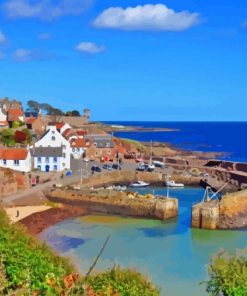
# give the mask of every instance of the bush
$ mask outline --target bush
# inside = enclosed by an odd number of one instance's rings
[[[87,283],[91,286],[96,293],[100,293],[101,296],[115,295],[128,296],[158,296],[159,292],[156,287],[153,286],[149,281],[145,280],[141,274],[135,271],[127,269],[113,268],[112,270],[105,272],[88,279]]]
[[[221,295],[228,296],[247,296],[247,260],[245,256],[236,256],[230,255],[225,252],[220,252],[213,258],[208,271],[210,279],[207,283],[207,291],[210,295],[215,296]]]
[[[77,275],[72,265],[65,259],[55,255],[45,244],[40,244],[33,238],[25,233],[24,228],[15,224],[10,224],[4,210],[0,209],[0,295],[16,295],[28,296],[32,295],[39,296],[43,295],[54,296],[60,295],[81,296],[158,296],[159,292],[154,286],[143,278],[141,274],[127,269],[123,270],[117,268],[90,278],[87,280]]]

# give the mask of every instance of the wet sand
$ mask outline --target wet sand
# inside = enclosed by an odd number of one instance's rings
[[[32,235],[37,235],[47,228],[66,219],[86,215],[87,211],[81,207],[71,206],[69,206],[65,205],[67,206],[63,206],[60,208],[51,208],[45,211],[41,212],[37,212],[19,221],[18,223],[26,227],[28,233]]]

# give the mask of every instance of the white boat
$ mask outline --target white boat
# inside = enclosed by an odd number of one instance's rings
[[[132,187],[145,187],[149,186],[149,183],[147,183],[142,181],[138,181],[135,183],[133,183],[129,186]]]
[[[167,186],[172,187],[184,187],[184,184],[180,183],[176,183],[175,181],[171,180],[169,181],[165,181],[165,186],[169,187]]]

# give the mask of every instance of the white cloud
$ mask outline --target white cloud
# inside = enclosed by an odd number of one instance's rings
[[[6,36],[0,31],[0,44],[2,44],[6,42],[7,40]]]
[[[42,20],[49,21],[68,15],[78,15],[84,12],[88,8],[92,1],[92,0],[42,0],[36,1],[35,3],[31,0],[7,0],[2,6],[5,13],[9,18],[38,18]]]
[[[108,28],[126,30],[135,30],[158,31],[182,31],[190,28],[200,22],[200,15],[197,13],[191,13],[188,11],[175,12],[174,10],[170,9],[164,4],[148,4],[144,5],[140,5],[135,7],[127,7],[126,9],[119,7],[111,7],[105,10],[94,20],[93,25],[99,28]]]
[[[13,54],[12,56],[15,61],[18,62],[28,62],[34,60],[38,61],[47,60],[54,58],[54,57],[55,56],[50,53],[42,51],[35,49],[17,49]]]
[[[74,48],[78,51],[85,53],[95,54],[98,53],[105,51],[106,47],[102,45],[98,45],[92,42],[82,42],[80,43]]]

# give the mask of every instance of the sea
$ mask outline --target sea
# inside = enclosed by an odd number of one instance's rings
[[[223,152],[222,156],[217,158],[221,159],[240,162],[247,162],[247,142],[246,138],[247,134],[247,122],[154,122],[122,121],[107,121],[106,124],[121,126],[127,126],[151,128],[167,128],[175,130],[168,132],[162,131],[152,132],[146,131],[119,131],[114,133],[114,136],[147,142],[151,141],[166,142],[172,144],[172,145],[186,150],[208,152]]]
[[[70,258],[81,273],[86,273],[107,237],[110,233],[110,239],[95,268],[94,272],[99,272],[117,265],[136,269],[152,280],[161,289],[161,296],[206,296],[206,286],[203,282],[208,279],[207,271],[211,258],[218,252],[224,250],[234,253],[247,247],[247,230],[231,230],[227,231],[194,229],[190,227],[192,205],[202,200],[205,191],[198,187],[187,187],[178,189],[170,189],[170,196],[178,198],[179,202],[179,214],[178,218],[162,221],[147,219],[126,218],[117,216],[95,214],[66,220],[48,228],[40,234],[40,239],[44,241],[60,254]],[[115,136],[142,141],[151,141],[168,142],[180,148],[197,151],[214,152],[224,152],[223,159],[242,162],[247,162],[247,122],[241,122],[124,122],[107,122],[108,124],[122,126],[132,126],[154,128],[168,128],[178,130],[169,132],[154,132],[126,131],[116,132]],[[165,187],[149,187],[144,189],[139,189],[140,193],[151,193],[166,196],[167,192]]]
[[[234,253],[238,249],[243,249],[247,247],[247,232],[243,230],[226,231],[194,229],[190,228],[191,210],[192,205],[202,200],[204,191],[201,187],[186,187],[182,189],[170,189],[170,196],[178,198],[179,202],[179,217],[165,221],[147,219],[126,218],[117,216],[95,214],[66,220],[50,227],[40,234],[40,238],[60,254],[70,259],[81,273],[86,274],[108,235],[110,235],[110,239],[94,270],[96,273],[111,268],[115,265],[132,268],[141,272],[162,290],[160,296],[207,296],[206,286],[203,282],[208,280],[207,270],[212,256],[223,250]],[[145,189],[139,189],[139,193],[152,193],[166,196],[166,187],[150,187]]]

